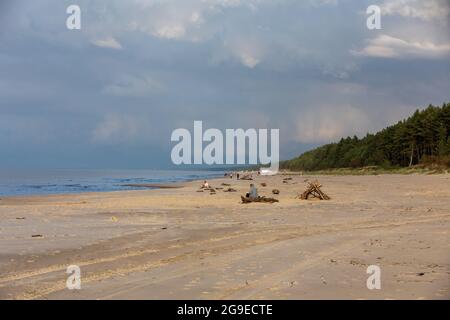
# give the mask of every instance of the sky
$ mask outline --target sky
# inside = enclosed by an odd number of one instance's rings
[[[367,132],[375,132],[406,117],[418,108],[450,102],[450,0],[444,0],[186,0],[69,0],[1,0],[0,5],[0,168],[166,168],[171,166],[170,153],[174,144],[170,140],[172,131],[178,128],[193,129],[193,120],[202,120],[204,128],[275,128],[280,129],[280,158],[288,159],[316,146],[335,141],[346,135],[363,137]],[[67,7],[73,3],[81,7],[81,30],[70,30],[66,28]],[[366,25],[368,5],[378,5],[381,9],[381,30],[369,30]]]

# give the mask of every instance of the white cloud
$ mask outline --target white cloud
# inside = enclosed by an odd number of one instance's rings
[[[113,37],[107,37],[109,38],[94,40],[92,42],[93,44],[99,47],[115,49],[122,49],[122,45]]]
[[[362,50],[350,50],[353,55],[388,58],[429,58],[427,59],[446,57],[450,56],[450,43],[442,44],[437,44],[430,42],[424,42],[410,41],[386,35],[381,35],[375,38],[367,40],[367,44]]]
[[[242,64],[250,68],[253,68],[260,63],[260,60],[245,52],[241,52],[239,57],[241,61]]]
[[[312,108],[307,109],[300,114],[296,126],[296,141],[302,143],[328,143],[340,139],[341,137],[357,135],[364,135],[367,131],[371,129],[371,122],[369,116],[361,110],[351,106],[324,106],[320,107]]]
[[[204,15],[211,11],[212,4],[207,6],[206,1],[195,1],[189,0],[181,2],[173,1],[135,1],[134,5],[128,8],[129,13],[128,17],[132,17],[132,21],[127,24],[131,29],[146,33],[154,37],[171,40],[199,41],[201,37],[198,33],[200,28],[205,23]]]
[[[179,39],[183,37],[186,33],[186,29],[185,28],[182,24],[176,24],[172,25],[163,25],[157,28],[153,31],[153,35],[154,35],[161,38],[172,39]]]
[[[196,43],[207,48],[213,48],[214,52],[210,52],[210,60],[218,63],[237,61],[245,68],[255,68],[263,63],[266,68],[292,65],[298,62],[303,63],[314,55],[313,60],[318,61],[321,55],[326,56],[330,54],[325,53],[315,54],[316,50],[322,52],[321,48],[306,51],[304,47],[320,45],[324,40],[314,40],[312,34],[301,29],[305,27],[303,20],[308,21],[304,16],[309,9],[314,12],[319,11],[321,6],[334,6],[338,5],[338,0],[310,0],[298,2],[293,0],[142,0],[134,0],[126,2],[115,0],[110,0],[107,5],[96,5],[93,16],[97,18],[90,29],[91,37],[102,33],[106,28],[113,35],[120,39],[125,37],[128,33],[145,34],[151,37],[173,41],[184,41]],[[284,18],[284,10],[278,11],[286,5],[299,10],[293,10]],[[349,72],[342,72],[338,71],[331,72],[342,78],[348,77]],[[112,41],[104,41],[103,46]],[[134,44],[130,41],[130,47]],[[348,56],[348,50],[344,53]],[[335,64],[340,65],[341,61]]]
[[[150,95],[155,94],[161,93],[165,91],[164,85],[157,81],[148,77],[137,77],[127,75],[129,76],[123,76],[115,82],[104,87],[103,93],[111,95],[119,96],[136,97],[142,97]]]
[[[446,19],[450,14],[450,5],[448,0],[385,0],[381,6],[382,14],[387,15],[397,15],[401,16],[406,17],[416,18],[424,20],[429,21],[437,19],[442,20]]]
[[[223,24],[218,27],[214,25],[219,21],[223,22],[229,18],[229,13],[233,14],[237,10],[255,12],[265,6],[277,6],[291,1],[289,0],[176,0],[135,0],[124,2],[120,0],[109,0],[107,5],[96,6],[96,13],[100,18],[98,22],[105,28],[107,23],[112,30],[128,29],[140,31],[159,38],[200,42],[198,41],[208,39],[223,31]],[[314,7],[324,5],[337,4],[338,0],[309,0],[300,5]]]
[[[264,44],[256,39],[256,37],[246,36],[241,35],[233,37],[228,40],[224,41],[211,60],[215,63],[221,63],[227,61],[236,61],[242,65],[250,69],[254,68],[262,62],[265,55],[266,51]]]

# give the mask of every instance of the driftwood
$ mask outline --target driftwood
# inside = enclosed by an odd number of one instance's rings
[[[223,192],[237,192],[237,190],[233,188],[230,187],[230,188],[223,190]]]
[[[274,189],[273,188],[272,193],[277,195],[281,192],[277,189]]]
[[[312,182],[308,182],[308,186],[306,190],[298,197],[303,200],[307,200],[309,196],[311,196],[315,198],[319,198],[321,200],[328,200],[331,198],[321,190],[322,185],[316,180],[317,181]]]
[[[211,193],[209,194],[214,194],[216,193],[216,189],[212,187],[207,187],[201,186],[203,187],[199,187],[201,188],[195,192],[201,192],[208,191]]]
[[[259,196],[258,198],[251,199],[253,198],[247,198],[243,196],[241,196],[242,203],[246,204],[247,203],[257,202],[266,203],[270,203],[279,202],[279,200],[272,198],[268,198],[263,196]]]
[[[250,175],[252,174],[248,174],[246,175],[245,175],[241,177],[240,176],[240,180],[253,180],[252,176]]]

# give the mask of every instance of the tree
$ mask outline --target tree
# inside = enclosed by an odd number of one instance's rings
[[[411,166],[421,163],[425,158],[442,163],[448,163],[450,154],[450,103],[444,104],[440,107],[429,105],[425,110],[416,110],[411,117],[386,128],[375,134],[368,134],[360,140],[355,136],[340,139],[338,143],[331,143],[307,152],[292,160],[281,162],[281,168],[288,168],[292,170],[314,170],[347,167],[358,167],[371,165],[384,166]],[[445,157],[440,162],[439,157]]]

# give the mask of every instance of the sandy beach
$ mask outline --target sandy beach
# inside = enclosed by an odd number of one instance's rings
[[[238,192],[198,192],[200,181],[187,183],[182,188],[67,195],[56,195],[25,197],[1,197],[0,202],[0,299],[450,299],[450,174],[435,175],[319,176],[295,175],[285,184],[282,175],[268,177],[254,176],[260,195],[272,196],[271,189],[280,189],[279,203],[269,204],[262,203],[240,204],[240,196],[248,192],[249,181],[224,178],[210,181],[211,186],[227,188],[222,183],[230,184]],[[294,198],[306,188],[306,180],[319,179],[325,192],[332,198],[328,201],[302,200]],[[77,264],[81,269],[82,290],[68,290],[66,267]],[[378,265],[381,269],[381,290],[369,290],[366,286],[368,265]]]

